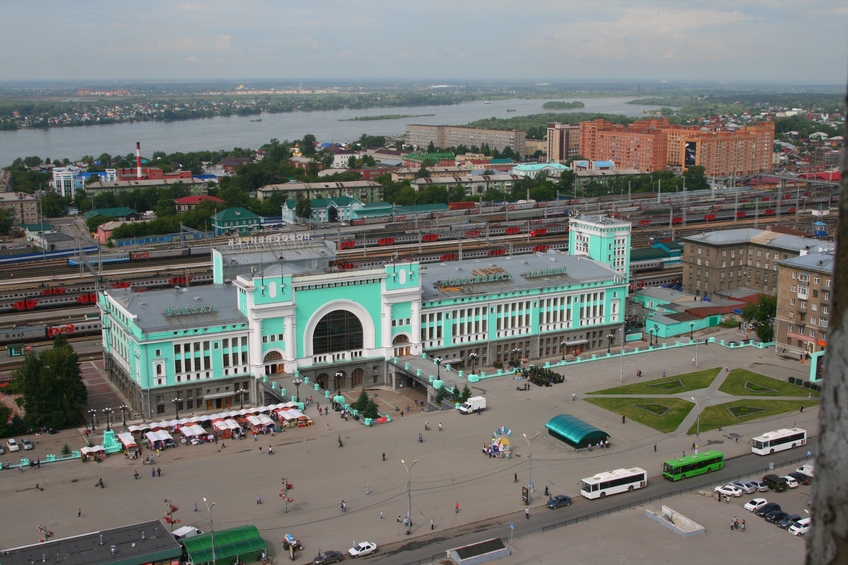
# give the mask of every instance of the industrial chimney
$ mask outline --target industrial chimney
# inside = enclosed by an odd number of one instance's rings
[[[137,172],[137,180],[142,180],[142,165],[140,149],[140,142],[137,142],[136,154]]]

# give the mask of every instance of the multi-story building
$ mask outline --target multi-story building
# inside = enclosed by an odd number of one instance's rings
[[[833,244],[814,239],[753,228],[736,229],[708,232],[683,238],[683,290],[696,296],[710,296],[723,290],[741,287],[765,294],[778,294],[778,262],[808,254],[833,249]]]
[[[481,148],[485,145],[494,150],[502,151],[508,147],[518,156],[526,155],[526,132],[518,130],[492,130],[480,128],[453,126],[435,126],[429,125],[407,124],[406,128],[407,144],[420,149],[426,149],[431,143],[438,148],[456,147],[460,146]]]
[[[467,175],[447,177],[441,176],[415,179],[410,183],[417,192],[421,192],[429,186],[441,186],[450,189],[456,186],[463,186],[468,196],[476,196],[484,194],[489,188],[507,192],[511,191],[514,184],[522,178],[520,175],[512,174],[493,174],[491,175]]]
[[[557,254],[510,256],[423,265],[407,261],[344,271],[336,267],[332,243],[273,236],[237,238],[212,250],[214,285],[134,294],[127,289],[109,289],[99,295],[103,324],[102,344],[107,372],[129,400],[130,407],[152,419],[179,410],[227,408],[246,394],[252,403],[266,404],[283,398],[280,388],[294,376],[315,391],[357,390],[366,385],[431,388],[426,375],[405,366],[422,360],[422,353],[456,368],[490,367],[525,357],[563,356],[604,347],[610,333],[622,327],[628,287],[627,268],[617,271],[618,240],[629,249],[629,223],[581,217],[576,232],[589,238],[579,255]]]
[[[360,180],[356,181],[338,182],[334,181],[309,183],[310,182],[294,182],[266,185],[257,189],[257,198],[262,201],[268,198],[275,192],[285,192],[288,198],[298,199],[303,198],[311,199],[340,197],[344,196],[357,199],[363,202],[373,202],[382,201],[384,187],[375,181]]]
[[[557,122],[551,122],[547,124],[547,162],[565,163],[570,158],[580,155],[580,125],[565,124]]]
[[[15,223],[20,225],[29,224],[35,224],[39,222],[38,205],[37,199],[32,195],[26,193],[14,192],[0,192],[0,208],[4,208],[8,210],[13,214]]]
[[[827,345],[827,338],[834,278],[835,255],[832,251],[823,253],[810,253],[778,262],[778,296],[775,326],[776,345],[784,352],[805,355],[824,350]]]
[[[73,197],[77,191],[84,188],[84,177],[82,176],[83,170],[74,166],[66,167],[54,167],[52,173],[53,173],[52,186],[54,191],[63,197]]]

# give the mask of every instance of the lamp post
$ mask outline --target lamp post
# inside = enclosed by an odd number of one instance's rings
[[[520,358],[520,354],[522,350],[519,348],[515,348],[512,350],[513,358],[513,367],[516,368],[520,365],[519,360]]]
[[[565,349],[566,343],[565,341],[561,341],[560,345],[561,347],[561,360],[564,361],[565,361]]]
[[[248,394],[248,390],[244,388],[242,388],[234,392],[237,396],[238,394],[240,398],[240,408],[243,409],[244,407],[244,398],[245,394]]]
[[[694,322],[690,322],[690,341],[694,340],[693,339],[694,326]]]
[[[176,397],[172,399],[172,403],[174,404],[175,408],[175,419],[179,421],[179,407],[183,400],[178,397]]]
[[[113,411],[113,409],[108,407],[103,409],[103,413],[104,412],[106,416],[105,415],[107,426],[107,431],[110,431],[110,416]]]
[[[698,349],[699,333],[700,329],[699,327],[696,334],[695,345],[695,358],[694,356],[695,362],[695,367],[699,366],[698,365]]]
[[[403,459],[401,461],[407,472],[408,477],[407,484],[408,505],[407,522],[407,535],[410,535],[411,531],[411,516],[412,512],[411,497],[411,471],[414,466],[418,462],[415,459],[408,468]]]
[[[532,444],[535,439],[540,435],[538,431],[532,438],[528,438],[526,434],[522,434],[528,444],[529,451],[528,456],[529,465],[528,488],[528,505],[530,502],[530,495],[533,491],[532,472]]]
[[[210,520],[210,526],[212,554],[212,564],[216,565],[215,547],[214,536],[214,524],[212,510],[216,502],[212,502],[211,506],[204,496],[203,501],[207,508],[209,514]]]
[[[126,429],[126,416],[125,412],[128,407],[124,404],[123,404],[117,408],[121,411],[122,419],[123,428],[124,426]]]
[[[699,440],[700,425],[701,409],[701,405],[711,397],[706,397],[705,399],[698,403],[692,395],[691,400],[695,403],[698,410],[698,414],[696,428],[696,448],[695,453],[698,454],[698,449],[700,445]]]
[[[608,356],[611,352],[611,345],[615,337],[615,335],[611,333],[610,332],[607,336],[608,342],[608,352],[607,350]]]
[[[334,374],[335,380],[335,386],[337,393],[337,395],[340,394],[340,389],[342,380],[344,377],[344,373],[340,371],[339,371]]]
[[[471,360],[472,364],[472,369],[471,374],[475,374],[475,367],[476,359],[478,358],[478,354],[475,352],[473,352],[469,354],[469,359]]]
[[[294,378],[293,383],[296,388],[296,402],[299,402],[299,387],[302,383],[303,385],[303,380],[299,378]]]
[[[621,342],[620,359],[620,384],[624,383],[623,382],[624,348],[624,329],[623,326],[620,330],[622,334]]]
[[[440,377],[440,367],[442,362],[442,358],[437,356],[434,360],[437,367],[437,380],[441,380]]]
[[[96,418],[97,410],[95,409],[91,409],[87,412],[90,414],[92,423],[92,430],[97,428],[96,427]]]

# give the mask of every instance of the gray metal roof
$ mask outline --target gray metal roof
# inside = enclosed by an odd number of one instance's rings
[[[118,304],[137,317],[136,324],[145,334],[164,331],[176,331],[214,326],[240,324],[248,321],[237,308],[237,290],[229,285],[213,285],[150,291],[143,293],[135,293],[128,289],[115,289],[105,292]]]
[[[740,228],[738,229],[722,230],[707,232],[701,234],[683,237],[683,241],[690,241],[694,243],[702,243],[712,245],[724,245],[736,243],[748,243],[755,235],[760,234],[763,230],[751,228]]]
[[[605,265],[584,257],[557,253],[547,254],[494,257],[482,259],[474,259],[422,266],[421,270],[422,296],[423,300],[444,299],[495,293],[534,289],[544,286],[566,286],[584,283],[610,281],[622,276]],[[509,275],[499,280],[480,282],[475,282],[467,280],[488,274]],[[458,284],[443,284],[437,287],[436,282],[457,280]]]
[[[779,233],[767,230],[752,228],[740,228],[736,229],[714,231],[685,237],[682,240],[694,243],[701,243],[715,246],[743,243],[748,243],[766,246],[778,249],[796,252],[807,251],[815,252],[835,248],[834,244],[815,239]]]
[[[783,266],[803,269],[830,274],[834,273],[835,265],[835,252],[826,252],[824,253],[812,253],[803,255],[779,262],[779,264]]]

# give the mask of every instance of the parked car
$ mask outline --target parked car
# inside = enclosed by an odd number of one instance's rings
[[[32,450],[34,447],[31,441],[27,438],[23,438],[21,441],[24,450]]]
[[[781,520],[774,522],[777,526],[783,529],[787,529],[795,522],[800,519],[800,515],[796,514],[790,514]]]
[[[763,477],[763,482],[768,486],[770,490],[777,492],[783,492],[789,488],[788,482],[783,478],[777,475],[773,474],[768,474]]]
[[[755,509],[755,514],[760,517],[765,517],[769,512],[776,511],[781,509],[779,504],[775,503],[768,503],[762,506],[756,510]]]
[[[802,485],[810,485],[812,481],[812,478],[802,473],[797,472],[793,472],[788,474],[788,476],[792,477],[798,481]]]
[[[715,488],[715,492],[719,493],[720,495],[727,496],[742,497],[743,493],[742,489],[735,485],[727,484],[729,485],[720,486]]]
[[[371,554],[377,551],[377,546],[374,542],[363,541],[350,548],[348,551],[349,555],[354,558]]]
[[[811,522],[811,517],[805,517],[795,522],[789,526],[788,531],[792,534],[796,536],[805,535],[809,530]]]
[[[1,445],[0,446],[0,455],[2,455],[6,453],[6,452],[5,448]]]
[[[557,495],[552,497],[547,501],[546,506],[551,509],[557,509],[557,508],[570,506],[572,503],[572,498],[568,496],[564,495]]]
[[[13,437],[6,441],[10,452],[16,452],[20,450],[20,447],[17,442]]]
[[[765,505],[769,502],[764,498],[755,498],[744,504],[743,508],[749,511],[753,512]]]
[[[313,565],[325,565],[331,563],[336,563],[342,561],[344,558],[344,556],[340,551],[329,550],[325,551],[314,558],[312,562]]]
[[[781,478],[785,479],[787,483],[789,488],[796,488],[799,486],[799,482],[793,477],[788,475],[786,476],[782,476]]]
[[[728,485],[733,485],[738,487],[742,489],[745,494],[751,494],[757,491],[757,487],[750,482],[744,481],[738,480],[740,481],[731,481]]]
[[[753,480],[749,483],[756,486],[758,492],[765,492],[769,491],[769,487],[764,482],[757,480]]]
[[[769,513],[764,516],[765,520],[770,523],[776,523],[790,515],[786,512],[781,510],[776,510]]]

